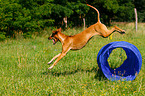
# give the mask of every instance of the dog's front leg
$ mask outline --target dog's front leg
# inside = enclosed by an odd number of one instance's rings
[[[61,53],[57,59],[56,60],[51,67],[48,68],[49,70],[53,68],[61,58],[63,58],[66,54],[65,53]]]
[[[60,59],[62,59],[71,48],[69,46],[65,45],[63,45],[63,49],[61,54],[60,52],[60,56],[58,53],[59,56],[58,57],[51,67],[47,68],[49,69],[52,69],[57,63]],[[57,57],[57,56],[56,55],[56,57]]]
[[[60,52],[59,54],[53,57],[48,63],[49,64],[51,64],[53,60],[54,60],[62,54]]]

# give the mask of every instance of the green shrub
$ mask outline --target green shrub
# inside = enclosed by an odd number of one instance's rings
[[[2,41],[6,39],[5,32],[3,32],[1,33],[0,31],[0,41]]]

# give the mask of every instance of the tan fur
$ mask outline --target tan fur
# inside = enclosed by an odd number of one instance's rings
[[[79,49],[80,49],[86,45],[86,44],[92,36],[97,35],[99,35],[103,37],[107,37],[112,33],[115,31],[117,31],[123,34],[124,32],[125,34],[125,31],[121,29],[116,26],[110,30],[108,30],[106,26],[100,22],[99,13],[99,12],[96,8],[92,6],[87,4],[89,6],[96,10],[98,14],[98,22],[96,24],[92,25],[88,28],[82,32],[78,34],[72,36],[68,36],[62,33],[61,32],[61,28],[60,28],[55,31],[53,31],[52,35],[47,39],[52,39],[54,40],[54,44],[58,41],[60,41],[62,44],[62,52],[52,58],[48,63],[49,65],[53,60],[57,59],[56,60],[51,67],[47,68],[49,69],[52,69],[57,63],[61,58],[63,58],[70,49],[74,50]]]

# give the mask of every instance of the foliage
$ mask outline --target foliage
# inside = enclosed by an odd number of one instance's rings
[[[93,0],[91,1],[85,0],[38,0],[0,0],[0,32],[7,37],[13,37],[15,31],[20,32],[18,31],[22,31],[26,37],[32,35],[34,31],[35,32],[39,32],[43,30],[44,28],[53,26],[62,27],[63,27],[63,18],[66,17],[68,18],[68,25],[71,26],[80,26],[84,23],[82,18],[86,18],[86,24],[89,25],[96,23],[97,19],[97,14],[95,10],[87,6],[86,3],[87,3],[97,8],[100,12],[101,21],[106,24],[110,25],[112,20],[113,21],[117,21],[121,22],[128,21],[126,22],[134,21],[134,7],[136,7],[138,11],[139,22],[140,21],[145,21],[144,16],[145,13],[144,0],[140,0],[140,1],[136,0],[132,1],[133,0]]]
[[[46,25],[49,26],[55,21],[51,19],[50,18],[49,16],[51,12],[51,8],[52,4],[48,3],[52,0],[47,0],[45,4],[40,3],[39,0],[36,0],[35,2],[32,0],[26,1],[26,2],[22,0],[10,0],[12,1],[6,0],[1,0],[0,3],[0,11],[1,15],[0,20],[1,20],[0,25],[0,30],[6,32],[6,36],[12,36],[14,33],[14,31],[18,31],[21,30],[23,32],[27,34],[27,32],[31,32],[31,33],[37,30],[41,30],[41,29],[45,28]]]
[[[134,0],[135,7],[137,8],[138,14],[138,18],[140,22],[145,22],[145,16],[144,18],[145,14],[145,0],[141,0],[137,1],[139,0]]]
[[[132,1],[133,0],[97,0],[91,3],[90,1],[90,4],[94,6],[98,9],[99,9],[101,17],[102,18],[104,19],[100,20],[107,24],[110,25],[111,23],[111,21],[124,22],[132,21],[134,16],[134,5]]]
[[[2,41],[6,39],[5,34],[5,32],[0,32],[0,41]]]

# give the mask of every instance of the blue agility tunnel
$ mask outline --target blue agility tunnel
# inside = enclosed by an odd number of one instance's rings
[[[142,58],[140,53],[136,46],[134,46],[134,45],[124,41],[119,41],[115,42],[112,42],[108,44],[103,47],[102,47],[97,56],[97,60],[99,67],[102,71],[105,76],[110,80],[113,81],[117,80],[126,81],[130,81],[134,80],[139,73],[140,69],[141,71],[142,62]],[[109,56],[113,49],[115,49],[116,48],[123,48],[123,49],[126,53],[127,58],[120,67],[119,67],[115,69],[111,69],[109,65],[107,60]]]

